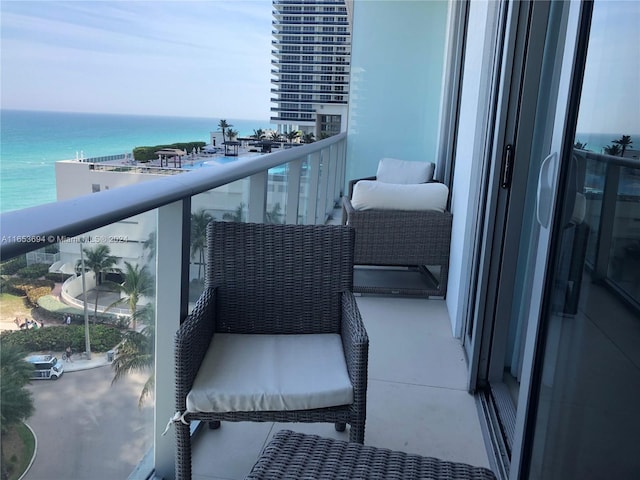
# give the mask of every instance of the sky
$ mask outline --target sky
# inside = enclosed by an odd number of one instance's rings
[[[594,6],[582,91],[577,130],[579,132],[630,134],[640,134],[640,96],[638,92],[640,81],[640,1],[595,1]]]
[[[245,0],[153,1],[131,0],[52,1],[0,0],[0,107],[14,109],[252,119],[270,118],[272,0]],[[636,93],[640,80],[640,28],[640,1],[598,1],[595,8],[578,127],[583,132],[640,132],[640,107]]]
[[[230,118],[243,119],[266,119],[270,117],[272,0],[130,1],[49,1],[1,0],[0,5],[0,89],[1,108],[9,109]]]

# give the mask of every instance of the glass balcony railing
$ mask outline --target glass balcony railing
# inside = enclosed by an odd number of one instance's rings
[[[589,232],[586,250],[586,263],[594,280],[603,282],[625,298],[636,310],[640,308],[640,160],[636,158],[614,156],[575,149],[577,191],[584,196],[584,221],[589,228]]]
[[[324,223],[335,208],[344,184],[346,139],[345,133],[311,144],[262,155],[243,158],[228,164],[158,178],[59,202],[2,214],[0,218],[1,234],[0,257],[3,262],[30,254],[33,260],[52,260],[63,291],[53,303],[65,311],[73,312],[71,328],[84,340],[85,331],[95,335],[87,340],[93,361],[107,361],[119,367],[98,369],[66,376],[56,383],[40,382],[29,386],[35,402],[35,412],[29,425],[38,433],[38,452],[31,473],[43,472],[40,478],[81,478],[98,468],[109,478],[146,478],[153,469],[158,477],[173,478],[174,446],[173,430],[161,436],[174,412],[173,336],[203,288],[204,227],[210,220],[310,224]],[[119,330],[118,345],[98,346],[101,339],[93,323]],[[115,285],[127,286],[127,279],[137,275],[146,281],[137,302],[130,302],[133,293]],[[106,248],[113,261],[95,275],[90,267],[98,262],[91,256]],[[142,369],[127,370],[123,360],[142,361]],[[44,328],[66,328],[64,320],[55,320]],[[64,353],[64,346],[53,344],[43,350]],[[69,368],[77,367],[86,358],[79,354]],[[121,369],[124,375],[112,383],[116,370]],[[67,441],[60,441],[60,431],[68,432]],[[85,261],[85,276],[81,275],[81,260]],[[72,306],[60,299],[70,297]],[[59,386],[59,397],[51,388]],[[54,314],[65,320],[67,314]]]

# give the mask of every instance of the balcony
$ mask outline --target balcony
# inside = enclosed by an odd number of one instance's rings
[[[446,307],[443,300],[371,297],[359,297],[358,302],[370,339],[367,421],[365,444],[488,467],[488,462],[474,398],[466,390],[466,366],[460,342],[452,337]],[[194,439],[193,478],[197,480],[242,479],[251,468],[264,445],[274,433],[284,428],[339,439],[348,439],[348,432],[337,433],[331,424],[224,423],[220,429],[214,431],[203,428]]]
[[[111,245],[114,254],[123,259],[142,261],[144,240],[152,233],[156,239],[155,260],[152,264],[155,280],[155,362],[156,388],[154,398],[155,421],[146,429],[154,431],[149,452],[130,478],[145,478],[153,469],[159,479],[173,476],[174,435],[161,436],[167,421],[174,414],[172,345],[174,332],[188,313],[198,292],[199,258],[190,248],[194,233],[191,223],[205,204],[210,215],[219,218],[234,215],[245,221],[275,221],[308,224],[340,221],[340,210],[336,210],[345,180],[346,134],[341,134],[309,145],[236,162],[220,168],[187,172],[2,215],[3,242],[1,248],[2,260],[8,259],[57,241],[91,232],[115,232],[131,239],[126,245]],[[367,444],[480,465],[488,465],[474,398],[466,390],[466,365],[460,341],[453,338],[444,300],[360,297],[358,301],[370,336],[369,394],[366,439]],[[194,479],[240,478],[248,472],[267,439],[285,425],[276,424],[224,423],[221,430],[195,429]],[[85,449],[79,463],[69,462],[66,478],[75,478],[85,463],[102,464],[102,452]],[[347,434],[335,432],[332,425],[314,424],[285,427],[342,439]],[[47,455],[39,455],[33,468],[46,471]],[[98,400],[93,399],[94,405],[110,401],[107,395]],[[79,245],[70,243],[74,250],[61,253],[72,256]],[[104,415],[113,415],[104,404]],[[100,436],[96,426],[96,430],[85,434]],[[38,448],[58,448],[44,444]]]

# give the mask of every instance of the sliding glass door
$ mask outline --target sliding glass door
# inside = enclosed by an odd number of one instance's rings
[[[636,409],[640,391],[640,159],[633,142],[640,142],[640,65],[637,47],[640,43],[640,5],[636,2],[514,2],[507,23],[501,92],[495,131],[493,161],[479,279],[479,291],[474,320],[482,327],[474,348],[479,350],[474,382],[479,388],[486,424],[495,451],[494,466],[503,478],[633,478],[640,473],[640,414]]]
[[[583,76],[574,80],[574,85],[582,84],[582,89],[568,99],[578,113],[570,115],[564,142],[564,154],[559,173],[560,185],[551,238],[550,258],[537,341],[532,342],[533,357],[530,403],[523,429],[524,441],[521,477],[548,480],[574,478],[638,478],[640,474],[640,412],[637,407],[640,396],[640,129],[640,4],[636,2],[617,2],[596,0],[593,5],[590,29],[584,28],[590,16],[582,15],[583,28],[579,32],[587,52]]]

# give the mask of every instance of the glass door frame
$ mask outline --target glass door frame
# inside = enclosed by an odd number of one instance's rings
[[[520,240],[521,214],[524,203],[524,194],[513,190],[510,186],[523,187],[528,177],[539,173],[529,171],[528,159],[534,140],[534,128],[540,114],[537,110],[540,97],[548,102],[544,117],[552,127],[546,128],[542,139],[544,156],[552,152],[562,153],[574,89],[576,56],[583,2],[567,2],[510,2],[503,45],[503,55],[493,128],[492,148],[485,152],[490,155],[490,173],[488,189],[483,203],[486,216],[480,224],[482,241],[477,266],[477,291],[470,331],[465,332],[465,345],[469,360],[469,391],[475,391],[502,376],[514,288],[514,281]],[[525,339],[517,411],[512,412],[511,459],[495,439],[497,420],[484,420],[484,427],[497,450],[491,461],[501,477],[519,478],[522,472],[528,423],[532,381],[543,299],[545,294],[556,194],[550,201],[551,226],[540,227],[533,246],[536,254]],[[552,77],[551,88],[541,92],[542,68],[549,59]],[[508,144],[515,159],[524,158],[526,165],[519,164],[509,172],[504,169]],[[549,35],[547,24],[552,8],[562,8],[562,17]],[[558,192],[559,167],[555,164],[550,175],[549,191]],[[557,56],[547,52],[563,52]]]
[[[542,375],[544,356],[545,324],[543,320],[550,313],[553,290],[554,266],[552,261],[556,256],[560,243],[559,238],[562,233],[562,205],[555,200],[562,198],[562,194],[570,168],[581,96],[583,76],[585,69],[593,5],[593,1],[577,2],[573,1],[569,3],[559,40],[565,42],[564,52],[562,56],[558,92],[558,101],[551,140],[551,152],[559,152],[559,160],[552,187],[555,196],[549,207],[549,223],[547,227],[541,225],[534,283],[540,287],[539,300],[530,304],[529,318],[536,321],[530,322],[526,337],[523,369],[515,434],[517,439],[511,461],[512,467],[510,479],[524,478],[530,466],[535,421],[537,410],[538,389]]]

